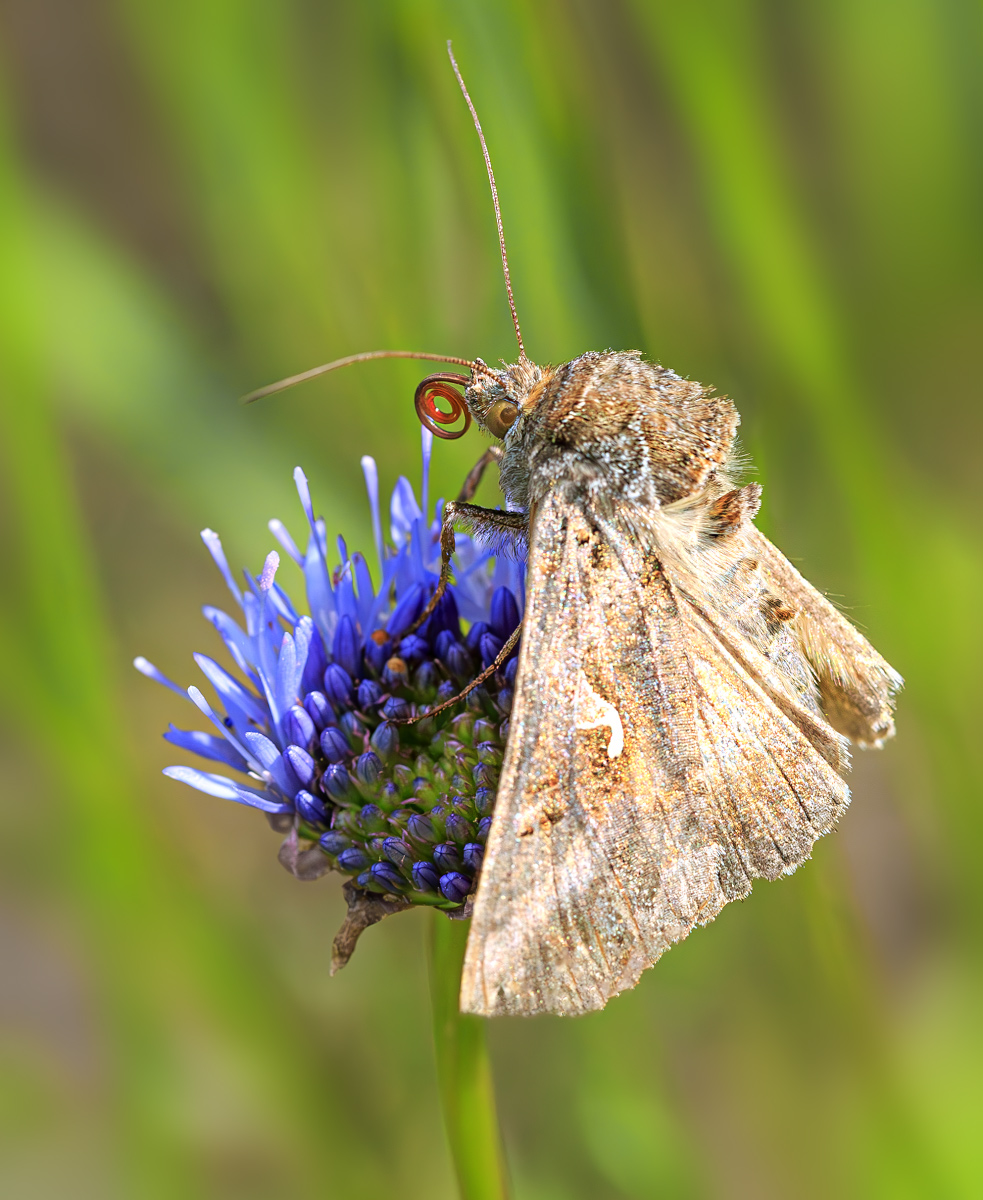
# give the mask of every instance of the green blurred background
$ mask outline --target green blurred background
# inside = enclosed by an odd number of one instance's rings
[[[971,1197],[983,1193],[981,973],[980,530],[983,11],[974,0],[375,0],[1,0],[0,238],[2,813],[0,817],[0,1193],[20,1197],[452,1197],[453,1183],[437,1106],[424,960],[427,911],[370,930],[348,970],[328,979],[329,944],[343,911],[336,879],[300,885],[276,864],[277,838],[259,816],[160,778],[172,755],[158,735],[182,705],[129,668],[141,652],[185,684],[195,679],[190,650],[216,648],[198,607],[225,595],[196,532],[218,528],[233,564],[261,564],[271,515],[302,528],[289,472],[301,461],[331,530],[371,546],[357,460],[373,453],[387,491],[401,470],[417,480],[419,435],[410,401],[421,364],[373,363],[244,410],[237,394],[334,356],[386,346],[514,358],[488,191],[476,138],[444,53],[450,36],[482,116],[498,174],[519,309],[530,355],[554,363],[589,348],[635,348],[734,397],[765,496],[762,525],[907,677],[896,743],[856,758],[853,809],[796,877],[758,888],[666,957],[635,990],[588,1019],[496,1023],[490,1030],[502,1117],[518,1200],[672,1197]],[[436,447],[437,491],[453,492],[480,445],[475,438]]]

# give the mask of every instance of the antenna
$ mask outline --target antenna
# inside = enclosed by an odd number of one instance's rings
[[[385,358],[399,358],[451,363],[467,367],[473,371],[480,368],[474,361],[458,357],[418,352],[394,350],[369,351],[344,357],[281,380],[252,392],[242,398],[242,404],[251,403],[339,368],[361,362]]]
[[[503,270],[508,299],[520,353],[520,360],[527,360],[524,347],[511,284],[505,239],[496,183],[490,157],[477,113],[467,89],[453,53],[451,41],[447,41],[447,49],[451,64],[471,114],[481,145],[492,195],[498,231]]]

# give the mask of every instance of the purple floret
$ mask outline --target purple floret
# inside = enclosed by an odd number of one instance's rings
[[[165,736],[170,743],[231,775],[185,766],[168,767],[164,773],[207,794],[262,810],[294,848],[280,859],[289,866],[310,848],[323,855],[323,867],[357,877],[347,887],[449,908],[460,907],[473,891],[491,821],[515,672],[514,661],[452,708],[410,726],[399,723],[460,692],[489,663],[521,620],[525,567],[522,561],[494,558],[465,535],[457,535],[454,581],[425,623],[410,630],[438,583],[441,501],[429,512],[425,481],[421,504],[406,478],[398,480],[390,502],[390,544],[383,542],[377,471],[372,458],[362,459],[375,539],[376,580],[362,554],[349,552],[342,538],[330,549],[325,522],[315,517],[308,480],[299,467],[293,474],[308,527],[307,541],[296,542],[282,521],[270,521],[270,529],[287,561],[301,571],[307,612],[281,586],[280,555],[271,551],[257,577],[244,572],[242,588],[230,570],[218,534],[206,529],[201,535],[239,610],[237,619],[211,605],[203,611],[228,651],[227,666],[202,653],[194,656],[215,697],[211,701],[196,686],[183,690],[142,657],[134,665],[147,676],[191,700],[210,725],[207,732],[171,727]],[[424,482],[428,472],[431,436],[424,431]],[[313,877],[309,859],[304,859],[304,879]]]

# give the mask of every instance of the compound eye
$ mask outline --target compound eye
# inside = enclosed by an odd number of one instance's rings
[[[492,405],[484,419],[484,424],[494,437],[501,439],[505,437],[508,430],[518,418],[519,410],[516,404],[509,400],[502,400]]]

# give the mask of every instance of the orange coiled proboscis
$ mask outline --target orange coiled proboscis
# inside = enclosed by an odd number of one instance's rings
[[[470,426],[472,418],[463,395],[453,384],[467,386],[470,381],[468,376],[455,373],[435,373],[422,380],[415,390],[414,405],[420,422],[435,436],[449,441],[464,436]],[[454,424],[462,416],[465,424],[459,429],[451,430],[443,427]],[[437,398],[447,401],[451,407],[449,412],[437,407]]]

